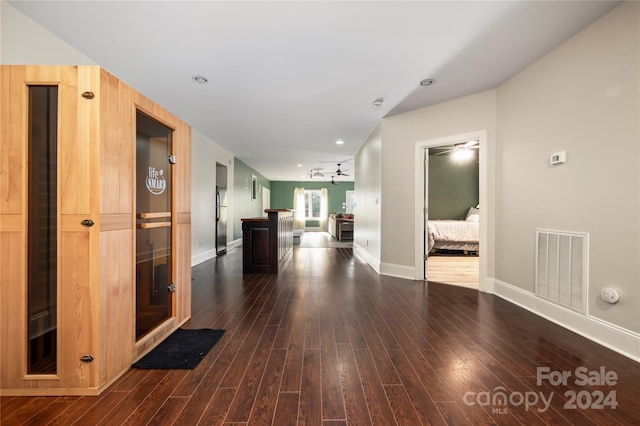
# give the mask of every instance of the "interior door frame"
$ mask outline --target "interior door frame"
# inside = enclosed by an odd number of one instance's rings
[[[423,251],[423,275],[422,279],[428,280],[428,242],[428,238],[424,224],[428,223],[429,213],[428,197],[429,193],[428,175],[429,171],[429,148],[425,147],[423,150],[423,169],[422,173],[423,191],[423,196],[422,200],[423,204],[423,217],[422,222],[424,231],[422,232],[423,238],[422,237],[423,245],[422,249]]]
[[[428,202],[425,198],[426,190],[428,184],[425,174],[425,149],[436,147],[473,139],[479,140],[479,201],[481,209],[479,252],[479,290],[485,292],[492,292],[492,286],[488,279],[488,259],[490,255],[488,232],[488,219],[491,214],[488,190],[488,178],[489,174],[488,163],[488,138],[486,129],[448,136],[439,138],[416,142],[414,154],[415,163],[414,168],[415,191],[414,196],[415,203],[414,226],[415,233],[414,244],[414,280],[425,280],[426,268],[425,260],[426,248],[425,210]]]

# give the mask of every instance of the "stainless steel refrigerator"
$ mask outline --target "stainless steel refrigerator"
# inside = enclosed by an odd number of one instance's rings
[[[222,255],[226,253],[227,235],[227,191],[226,187],[216,186],[216,251],[217,255]]]

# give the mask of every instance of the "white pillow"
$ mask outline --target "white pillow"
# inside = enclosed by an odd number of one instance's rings
[[[471,207],[468,212],[466,216],[466,220],[472,222],[479,222],[479,208],[475,207]]]

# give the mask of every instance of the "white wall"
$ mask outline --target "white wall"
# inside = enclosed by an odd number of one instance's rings
[[[380,264],[381,230],[381,203],[382,199],[381,188],[382,177],[381,168],[382,161],[381,152],[382,143],[381,139],[380,126],[378,126],[359,150],[355,159],[355,171],[354,184],[356,207],[355,206],[354,246],[355,250],[366,258],[369,263],[375,270],[379,272]]]
[[[6,1],[0,1],[0,64],[27,65],[97,65],[91,59],[25,15]]]
[[[228,191],[228,200],[233,200],[234,166],[233,155],[216,144],[196,130],[192,128],[192,204],[191,208],[192,232],[192,266],[203,262],[216,256],[216,245],[215,232],[216,228],[215,213],[216,162],[226,166],[228,175],[227,185]],[[228,244],[233,238],[233,206],[231,202],[227,208],[229,217],[227,228]]]
[[[620,6],[524,70],[497,90],[498,108],[497,168],[496,279],[529,292],[534,292],[534,228],[586,232],[590,234],[590,248],[588,309],[590,315],[636,332],[640,331],[640,133],[640,3],[630,2]],[[603,285],[616,288],[622,293],[622,301],[614,306],[604,303],[598,296]],[[549,165],[550,154],[566,149],[568,163],[556,166]]]
[[[414,217],[416,205],[414,193],[415,189],[414,164],[416,142],[483,130],[487,130],[488,169],[493,171],[493,156],[496,122],[495,90],[490,90],[384,119],[381,126],[382,142],[382,199],[381,272],[410,278],[414,278],[415,238],[422,238],[414,228]],[[492,206],[486,206],[483,210],[483,220],[487,221],[490,237],[492,234]],[[486,253],[489,276],[493,276],[493,255],[491,249],[493,244],[489,242],[489,252]],[[489,202],[493,199],[493,179],[490,175],[487,182]]]

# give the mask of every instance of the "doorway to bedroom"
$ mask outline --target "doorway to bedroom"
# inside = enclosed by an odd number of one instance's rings
[[[478,289],[479,219],[479,141],[475,139],[425,149],[425,192],[427,239],[426,243],[427,247],[426,276],[429,281],[452,284]]]
[[[480,217],[482,176],[481,165],[482,149],[486,140],[485,131],[422,142],[416,145],[416,155],[420,157],[420,167],[416,169],[416,176],[421,182],[421,188],[416,189],[416,206],[420,206],[420,223],[416,251],[420,256],[420,269],[416,260],[416,274],[420,279],[476,289],[480,288],[481,251],[480,246],[481,224]]]

